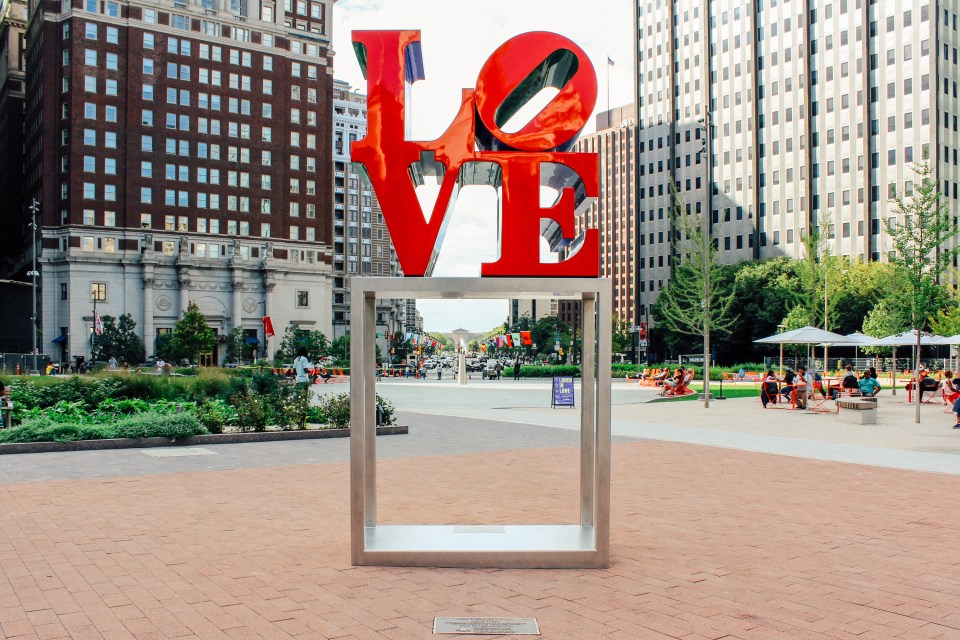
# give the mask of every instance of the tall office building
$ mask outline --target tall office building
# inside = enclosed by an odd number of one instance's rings
[[[23,116],[25,101],[25,71],[24,49],[27,18],[27,4],[25,0],[0,0],[0,277],[26,271],[22,253],[23,244],[29,231],[26,225],[22,186],[23,182]]]
[[[599,229],[600,247],[600,277],[612,279],[613,291],[613,314],[631,325],[644,321],[636,303],[636,274],[647,267],[647,259],[638,249],[636,209],[636,141],[637,127],[635,106],[631,105],[602,112],[596,116],[596,132],[582,137],[576,143],[576,152],[598,153],[599,159],[599,196],[583,217],[577,219],[577,232],[581,233],[586,227]],[[560,318],[569,324],[580,318],[575,314],[580,305],[561,302]]]
[[[958,128],[957,3],[918,1],[905,3],[870,0],[746,0],[639,0],[635,3],[638,125],[637,138],[638,279],[639,307],[643,312],[669,280],[671,257],[671,181],[676,185],[687,210],[704,213],[724,261],[803,255],[803,240],[815,226],[829,235],[831,252],[869,260],[887,260],[892,247],[883,222],[894,217],[893,194],[912,194],[914,176],[907,166],[927,155],[948,204],[955,213],[958,205]]]
[[[363,179],[357,169],[350,161],[350,144],[366,135],[367,116],[366,95],[351,90],[348,83],[335,80],[333,108],[333,150],[334,172],[333,195],[333,326],[334,338],[349,334],[350,312],[350,278],[358,276],[394,276],[399,274],[399,267],[378,200],[369,182]],[[404,301],[384,299],[378,301],[376,322],[378,333],[401,331],[405,323],[406,305]]]
[[[333,80],[329,44],[333,0],[203,0],[199,1],[31,0],[27,37],[26,198],[39,200],[42,220],[42,351],[52,351],[55,359],[89,354],[95,304],[100,315],[132,314],[151,354],[156,336],[170,331],[189,303],[196,303],[219,336],[241,326],[254,344],[265,339],[259,318],[270,315],[278,336],[259,352],[271,354],[289,324],[331,332],[332,265],[331,218]]]

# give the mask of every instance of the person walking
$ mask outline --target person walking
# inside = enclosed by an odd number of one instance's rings
[[[306,347],[302,346],[297,349],[297,356],[294,360],[293,365],[295,373],[295,383],[298,388],[308,388],[311,382],[307,372],[315,367],[310,363],[307,357],[307,351]]]
[[[108,361],[108,370],[114,371],[117,370],[117,366],[118,364],[116,358],[112,355],[111,355]]]
[[[514,364],[514,380],[520,380],[521,361],[519,357],[517,357]]]

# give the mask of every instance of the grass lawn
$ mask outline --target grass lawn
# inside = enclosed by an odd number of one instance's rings
[[[727,398],[758,397],[760,392],[757,384],[725,384],[723,387],[723,396]],[[676,398],[656,398],[651,402],[666,402],[699,401],[699,394],[703,389],[703,384],[694,382],[690,387],[698,393]],[[719,394],[720,386],[718,381],[711,381],[710,387],[714,400]]]

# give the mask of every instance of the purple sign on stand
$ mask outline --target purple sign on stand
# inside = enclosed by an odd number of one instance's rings
[[[552,399],[551,408],[562,407],[575,407],[573,376],[554,376],[552,387]]]

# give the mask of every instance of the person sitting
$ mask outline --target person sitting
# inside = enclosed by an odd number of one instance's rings
[[[860,386],[858,378],[851,365],[846,365],[844,373],[842,377],[839,391],[835,389],[830,393],[834,399],[842,393],[845,394],[852,394],[855,390],[859,390]]]
[[[678,368],[671,379],[664,380],[663,389],[660,394],[661,396],[665,396],[673,391],[682,381],[685,373],[682,368]]]
[[[929,374],[929,370],[925,366],[921,365],[918,371],[920,375],[919,390],[919,402],[923,403],[923,395],[927,392],[934,394],[940,389],[940,383]]]
[[[943,393],[944,399],[946,403],[951,404],[960,398],[960,388],[956,383],[951,370],[946,370],[944,373],[944,379],[942,383]]]
[[[858,384],[859,391],[863,397],[875,397],[881,389],[881,386],[874,376],[872,376],[868,368],[863,374]]]
[[[668,368],[664,368],[652,378],[655,382],[657,386],[663,385],[667,379],[669,377],[670,373]]]
[[[794,380],[794,387],[795,407],[801,409],[806,409],[808,398],[813,395],[814,379],[812,372],[808,372],[806,366],[799,366],[797,374]]]
[[[778,386],[779,380],[772,369],[771,369],[766,372],[763,384],[761,388],[761,401],[765,409],[770,402],[776,404],[779,393]]]
[[[642,380],[646,380],[650,377],[650,373],[649,369],[645,368],[644,368],[642,372],[638,375],[638,379]]]
[[[332,377],[332,373],[322,366],[317,373],[317,378],[320,378],[324,380],[324,384],[328,383],[329,379]]]
[[[784,385],[780,389],[780,394],[784,396],[786,400],[790,400],[791,397],[794,390],[794,385],[796,374],[789,368],[786,369],[783,380]]]

